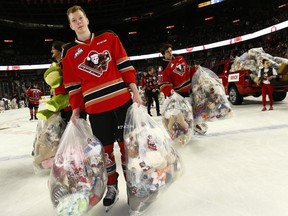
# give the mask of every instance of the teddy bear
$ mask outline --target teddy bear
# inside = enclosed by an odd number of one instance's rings
[[[46,109],[41,110],[37,112],[36,117],[39,119],[47,120],[48,119],[56,112],[58,112],[67,107],[69,107],[69,96],[64,87],[63,82],[62,71],[60,66],[56,64],[45,71],[44,75],[44,79],[47,84],[55,91],[55,95],[49,100],[46,103]]]
[[[187,144],[190,140],[192,135],[193,121],[192,108],[188,101],[177,93],[174,93],[170,98],[166,99],[164,106],[163,105],[164,109],[162,120],[162,122],[170,137],[173,141],[179,144],[183,145]]]
[[[190,140],[189,130],[191,129],[191,126],[192,122],[187,117],[187,115],[185,119],[183,112],[180,112],[176,115],[172,115],[167,119],[165,119],[165,124],[164,126],[166,127],[171,138],[173,140],[177,143],[183,145],[187,144]]]
[[[126,154],[126,172],[127,188],[128,202],[130,209],[131,215],[142,214],[148,207],[152,203],[156,200],[162,189],[167,188],[168,184],[172,182],[175,178],[181,172],[182,168],[180,164],[180,159],[177,152],[173,147],[173,142],[166,131],[155,122],[147,113],[144,106],[137,107],[137,103],[128,109],[127,114],[127,120],[125,123],[124,137]],[[180,121],[184,118],[179,117]]]
[[[41,128],[37,128],[38,132],[38,134],[35,140],[35,152],[34,159],[33,163],[36,169],[38,168],[43,169],[47,169],[52,167],[53,159],[57,151],[60,141],[62,135],[66,127],[66,124],[59,115],[55,114],[50,118],[46,121],[42,122]]]
[[[192,79],[192,92],[193,110],[194,120],[197,125],[208,121],[214,119],[222,119],[229,115],[232,110],[225,93],[224,87],[219,79],[216,74],[209,69],[200,66],[196,73]]]
[[[107,177],[104,154],[104,150],[101,142],[88,131],[84,128],[90,129],[87,122],[83,120],[83,124],[75,131],[74,124],[68,124],[67,129],[68,133],[63,135],[64,138],[61,138],[61,143],[55,156],[54,159],[49,182],[50,197],[58,215],[68,216],[69,215],[82,215],[90,209],[91,207],[96,205],[101,199],[105,191],[107,182]]]

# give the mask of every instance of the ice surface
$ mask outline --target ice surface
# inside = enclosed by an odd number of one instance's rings
[[[182,158],[184,165],[184,174],[173,183],[150,207],[144,215],[149,216],[170,216],[174,215],[189,216],[288,216],[288,112],[288,98],[281,102],[275,102],[273,111],[261,112],[261,98],[248,97],[242,106],[233,106],[233,116],[225,120],[208,122],[208,131],[206,135],[193,136],[192,140],[185,146],[176,146]],[[49,171],[35,175],[33,168],[31,152],[37,124],[36,121],[29,121],[30,116],[28,108],[13,110],[7,110],[0,114],[0,202],[1,216],[52,216],[54,212],[50,199],[47,183]],[[119,181],[120,199],[111,211],[106,214],[101,202],[89,212],[86,216],[129,216],[128,210],[126,188],[123,175],[120,175]],[[161,125],[161,117],[156,117],[155,107],[152,111],[153,118]],[[116,147],[116,157],[120,165],[119,150]],[[118,172],[122,174],[120,167]]]

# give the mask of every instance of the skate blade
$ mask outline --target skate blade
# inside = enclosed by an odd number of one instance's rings
[[[115,199],[115,201],[112,205],[108,206],[105,207],[105,211],[106,213],[110,211],[117,202],[119,199],[118,195]]]
[[[208,128],[206,124],[201,124],[200,128],[195,127],[194,129],[194,133],[197,134],[204,135],[207,131]]]
[[[197,134],[204,135],[207,131],[194,130],[195,134]]]

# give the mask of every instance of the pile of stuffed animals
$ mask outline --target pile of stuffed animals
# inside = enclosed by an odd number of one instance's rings
[[[39,120],[38,122],[34,144],[34,160],[33,162],[36,173],[42,169],[50,169],[52,165],[53,159],[55,155],[58,148],[61,137],[66,127],[66,124],[62,118],[61,119],[60,111],[65,108],[69,106],[69,96],[66,92],[62,94],[58,94],[53,96],[50,100],[46,101],[46,109],[39,110],[36,115]],[[53,89],[62,88],[63,84],[62,71],[59,65],[56,64],[45,71],[44,75],[44,79],[49,86]]]
[[[200,124],[209,120],[218,119],[223,119],[230,115],[232,109],[227,97],[223,86],[220,80],[215,73],[208,69],[203,67],[199,66],[197,70],[192,79],[192,103],[194,119],[194,124]]]
[[[36,173],[43,169],[50,169],[52,166],[54,157],[58,149],[59,144],[63,133],[66,127],[66,124],[63,120],[59,114],[54,114],[47,120],[39,120],[37,126],[35,139],[34,144],[34,159],[33,161],[34,169]]]
[[[103,147],[100,141],[90,133],[83,133],[83,131],[89,131],[88,123],[83,121],[81,124],[76,125],[68,124],[67,129],[63,135],[59,149],[55,157],[51,171],[49,182],[50,196],[53,204],[56,210],[56,216],[80,216],[86,213],[101,200],[105,191],[107,183],[107,177]]]
[[[232,72],[239,70],[248,70],[252,71],[251,78],[255,83],[257,83],[258,77],[258,72],[260,68],[262,60],[267,59],[271,64],[271,66],[277,70],[279,77],[280,75],[280,80],[284,81],[288,81],[288,59],[280,57],[275,57],[265,52],[262,47],[258,47],[260,48],[252,48],[247,51],[247,52],[243,53],[240,57],[236,56],[230,70]]]
[[[162,121],[165,128],[173,141],[178,144],[183,145],[187,144],[190,140],[193,134],[193,118],[192,107],[190,103],[184,98],[177,93],[175,91],[175,93],[165,100],[162,110],[163,110]]]
[[[147,208],[157,197],[160,191],[168,186],[182,170],[180,159],[177,152],[172,146],[172,141],[170,138],[147,113],[143,106],[139,107],[135,103],[128,110],[124,135],[127,165],[127,187],[130,210],[131,215],[141,215]]]

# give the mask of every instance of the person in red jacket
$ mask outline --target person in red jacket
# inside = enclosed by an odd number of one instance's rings
[[[157,116],[161,116],[159,102],[158,96],[159,94],[158,82],[158,78],[155,73],[156,71],[154,67],[153,66],[149,66],[147,70],[148,71],[147,75],[142,78],[143,80],[142,86],[144,87],[146,96],[147,96],[147,110],[149,115],[152,116],[151,111],[151,106],[153,102],[153,98],[154,99],[156,106]]]
[[[159,77],[159,85],[160,89],[164,94],[164,95],[169,97],[175,92],[186,98],[191,102],[192,86],[192,78],[197,68],[193,66],[188,65],[184,57],[180,55],[175,57],[173,54],[172,44],[163,44],[160,51],[163,56],[162,67],[162,71]],[[200,124],[194,125],[194,132],[201,134],[205,134],[207,131],[207,126],[205,122]]]
[[[75,122],[79,117],[80,109],[83,103],[85,106],[85,111],[89,115],[89,119],[93,133],[102,143],[107,157],[105,160],[108,174],[107,192],[103,200],[103,204],[107,211],[118,199],[118,188],[117,184],[118,174],[116,171],[116,164],[113,151],[115,142],[118,142],[121,154],[122,167],[125,175],[126,164],[123,134],[127,108],[128,109],[133,102],[137,102],[140,106],[143,102],[139,94],[136,82],[136,71],[132,65],[118,36],[113,31],[102,31],[95,33],[90,32],[88,25],[89,21],[85,12],[82,7],[76,5],[69,8],[67,12],[70,28],[76,33],[76,37],[75,41],[65,46],[62,56],[62,60],[64,84],[69,93],[69,101],[72,108],[71,122]],[[130,91],[132,91],[132,98]]]
[[[35,83],[32,88],[29,87],[26,92],[26,95],[28,99],[28,106],[30,113],[30,119],[28,120],[33,120],[33,117],[36,120],[38,120],[36,116],[36,114],[38,111],[39,106],[40,102],[40,99],[42,95],[42,91],[38,88],[38,84]]]
[[[164,44],[161,49],[161,53],[163,56],[163,62],[165,62],[165,65],[161,74],[161,78],[159,81],[160,90],[164,93],[165,96],[170,96],[174,91],[183,96],[184,97],[190,97],[190,96],[192,89],[191,79],[193,74],[195,73],[196,69],[194,66],[189,66],[186,61],[184,57],[179,55],[175,57],[172,52],[173,52],[171,44]]]

